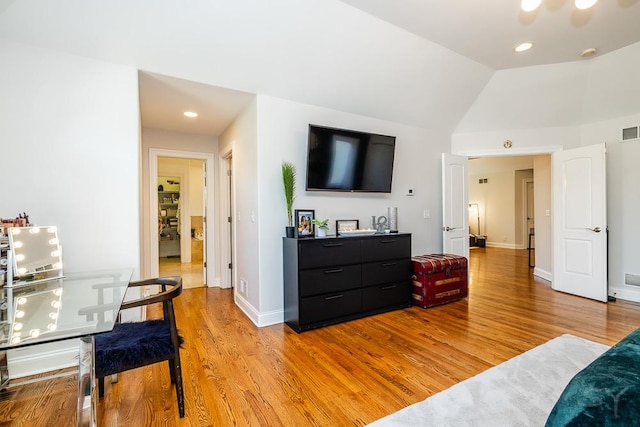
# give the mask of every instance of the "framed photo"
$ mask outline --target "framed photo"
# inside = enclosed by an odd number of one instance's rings
[[[340,231],[351,230],[358,230],[359,228],[359,220],[337,220],[336,223],[336,233],[339,233]]]
[[[295,226],[297,230],[299,237],[310,237],[314,236],[314,226],[311,222],[315,217],[315,211],[308,209],[296,209],[295,212]]]

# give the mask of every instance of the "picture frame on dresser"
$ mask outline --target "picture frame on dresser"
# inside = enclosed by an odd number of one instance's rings
[[[356,220],[336,220],[336,233],[339,233],[341,231],[359,230],[359,220],[355,219]]]
[[[310,209],[295,209],[295,226],[298,232],[298,237],[313,237],[315,234],[315,227],[312,221],[315,217],[315,211]]]

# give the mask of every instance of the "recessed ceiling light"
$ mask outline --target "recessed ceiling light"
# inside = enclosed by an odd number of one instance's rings
[[[530,12],[538,8],[541,4],[542,0],[522,0],[521,2],[521,6],[522,10],[526,12]]]
[[[580,56],[584,58],[588,58],[596,55],[597,51],[597,49],[595,48],[588,48],[581,52]]]
[[[198,115],[196,112],[186,111],[185,113],[184,111],[184,116],[191,118],[195,118],[199,116]]]
[[[525,42],[515,47],[514,50],[517,52],[523,52],[528,50],[532,48],[533,44],[534,43],[529,42]]]
[[[596,1],[598,0],[575,0],[575,4],[576,8],[581,9],[588,9],[595,5]]]

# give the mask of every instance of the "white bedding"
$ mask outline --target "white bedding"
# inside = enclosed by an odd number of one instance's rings
[[[373,427],[412,426],[497,426],[543,426],[556,401],[572,377],[607,350],[608,346],[570,335],[562,335],[428,398],[387,416],[369,425]]]

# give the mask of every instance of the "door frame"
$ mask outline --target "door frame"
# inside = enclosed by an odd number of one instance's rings
[[[529,190],[528,185],[531,184],[532,186],[532,196],[534,200],[534,206],[535,204],[535,193],[533,189],[534,184],[534,179],[527,178],[522,180],[522,219],[521,217],[522,225],[522,249],[528,249],[529,231],[528,211],[529,205],[528,198],[529,194]],[[535,214],[534,216],[534,231],[535,229]]]
[[[233,265],[237,259],[235,238],[236,234],[235,215],[235,205],[236,207],[234,172],[235,167],[233,153],[233,143],[229,148],[220,153],[219,160],[219,171],[220,193],[219,205],[220,227],[220,257],[221,261],[220,265],[221,271],[220,275],[221,279],[220,286],[224,288],[235,288],[237,280],[236,273],[237,269]],[[231,222],[230,227],[228,222],[227,217],[231,217]],[[231,177],[226,176],[229,169],[231,172]],[[232,269],[227,268],[229,264],[232,264]],[[229,283],[225,283],[225,277],[228,282]]]
[[[518,148],[502,149],[490,149],[468,150],[452,150],[452,154],[470,157],[503,157],[524,156],[547,155],[552,155],[553,153],[565,150],[564,146],[553,145],[548,146],[538,146]],[[553,232],[553,226],[554,216],[552,215],[551,221],[552,219],[550,234],[551,239],[549,248],[544,248],[544,250],[550,250],[553,261],[553,241],[554,237]],[[551,265],[551,271],[538,276],[553,283],[552,271],[554,267]],[[553,200],[553,189],[551,184],[553,181],[553,177],[551,177],[550,188],[550,192],[551,200]]]
[[[157,206],[158,202],[157,183],[158,167],[158,159],[162,157],[201,160],[206,163],[206,185],[205,189],[208,205],[205,209],[208,217],[204,219],[208,224],[202,245],[206,245],[206,257],[203,261],[207,263],[205,282],[206,286],[214,286],[220,281],[216,279],[216,252],[211,242],[215,241],[215,227],[210,225],[215,224],[215,211],[216,201],[214,189],[214,157],[214,153],[196,152],[154,148],[149,148],[148,183],[148,202],[149,210],[147,214],[148,218],[149,252],[149,277],[159,277],[159,245],[157,229]]]

